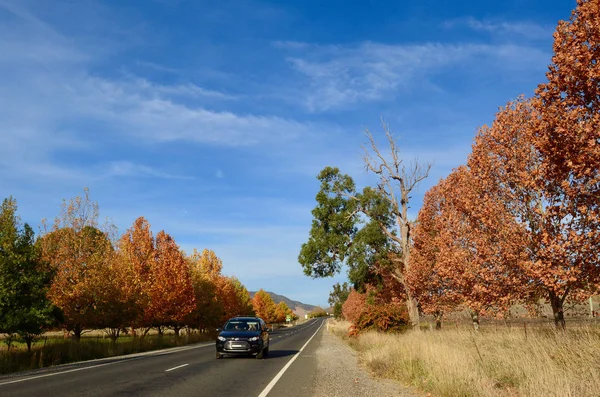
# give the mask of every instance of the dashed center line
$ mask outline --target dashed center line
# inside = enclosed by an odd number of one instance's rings
[[[178,366],[165,370],[165,372],[169,372],[174,370],[190,365],[188,364],[185,364]]]

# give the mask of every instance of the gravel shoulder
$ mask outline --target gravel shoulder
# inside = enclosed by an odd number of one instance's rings
[[[370,375],[367,370],[359,363],[358,354],[339,337],[323,326],[323,329],[319,336],[319,345],[315,352],[317,369],[313,387],[313,396],[321,397],[375,396],[379,397],[386,396],[419,397],[415,391],[394,381],[386,379],[377,379]]]

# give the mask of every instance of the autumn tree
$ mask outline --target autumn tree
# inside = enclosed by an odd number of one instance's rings
[[[345,319],[353,324],[355,324],[365,309],[366,301],[366,294],[362,294],[353,289],[349,293],[348,297],[342,306],[342,314]]]
[[[138,317],[134,324],[144,328],[144,336],[151,328],[156,327],[161,334],[164,327],[173,327],[177,335],[186,319],[196,308],[195,295],[190,267],[179,247],[171,236],[161,230],[154,239],[148,222],[145,218],[141,217],[134,221],[132,227],[125,232],[119,242],[119,250],[120,260],[125,264],[125,268],[133,272],[132,279],[138,287],[132,289],[132,293],[137,295],[137,304],[140,308]]]
[[[33,340],[50,326],[55,323],[57,314],[55,308],[46,297],[51,278],[51,271],[40,259],[37,248],[34,243],[34,232],[28,224],[22,225],[17,214],[17,201],[10,197],[2,202],[0,209],[0,333],[6,333],[10,341],[13,334],[18,334],[26,343],[30,352]]]
[[[539,122],[534,130],[532,142],[543,161],[538,172],[535,189],[544,191],[547,199],[540,210],[547,221],[542,226],[545,237],[543,253],[534,263],[532,270],[539,274],[542,283],[548,292],[556,322],[564,326],[563,304],[567,296],[579,299],[596,291],[600,280],[600,191],[600,72],[600,2],[596,0],[577,0],[577,7],[573,12],[569,21],[560,21],[554,34],[553,57],[546,76],[548,81],[539,86],[532,104],[536,111]]]
[[[211,328],[215,328],[222,325],[223,307],[217,296],[217,287],[212,278],[207,274],[206,269],[201,263],[202,255],[195,248],[193,253],[187,257],[187,261],[190,268],[191,281],[194,291],[196,306],[194,310],[188,315],[186,322],[189,326],[197,328],[202,330]]]
[[[178,246],[172,237],[161,230],[156,237],[155,259],[152,263],[151,268],[152,281],[149,286],[149,303],[146,309],[146,319],[161,331],[163,326],[172,326],[177,336],[184,323],[184,319],[196,308],[195,297],[188,266]]]
[[[594,215],[588,217],[588,212],[594,214],[594,199],[586,200],[587,193],[580,196],[573,192],[578,188],[569,189],[570,183],[577,187],[576,180],[558,182],[549,171],[552,167],[552,156],[540,149],[540,138],[547,125],[543,109],[536,109],[531,102],[521,99],[501,109],[491,127],[481,128],[468,163],[489,196],[496,196],[504,205],[506,210],[521,226],[525,240],[522,246],[528,260],[519,262],[521,270],[528,278],[528,286],[546,296],[552,306],[555,322],[558,327],[564,327],[564,303],[568,296],[578,299],[586,291],[592,291],[598,279],[596,250],[589,247],[588,243],[593,246],[596,233]]]
[[[440,182],[428,199],[434,199],[438,202],[427,203],[422,210],[424,214],[418,218],[425,222],[416,230],[421,235],[415,235],[415,251],[420,250],[414,263],[417,268],[411,279],[417,294],[423,297],[423,309],[435,315],[437,311],[460,302],[471,311],[477,329],[479,313],[502,314],[515,302],[526,298],[529,291],[527,278],[521,270],[520,265],[526,259],[522,253],[524,231],[495,195],[490,195],[488,190],[483,189],[467,167],[461,166]],[[426,289],[420,288],[418,281],[424,281]],[[434,212],[429,212],[433,203]],[[423,280],[426,274],[429,278]]]
[[[143,217],[138,217],[130,228],[125,231],[118,242],[118,260],[123,268],[132,271],[131,282],[128,286],[131,290],[131,294],[135,296],[136,316],[130,325],[133,327],[140,327],[144,328],[144,335],[151,329],[152,325],[151,315],[147,312],[150,304],[150,297],[149,292],[153,282],[152,273],[153,263],[155,260],[155,244],[149,222]]]
[[[293,312],[292,311],[283,300],[281,302],[275,306],[274,321],[276,323],[283,323],[285,322],[288,315],[292,316]]]
[[[234,316],[242,314],[252,314],[252,307],[249,294],[247,290],[236,277],[228,277],[222,274],[223,265],[222,260],[218,257],[214,251],[205,248],[200,255],[196,254],[198,257],[197,262],[200,269],[206,276],[216,286],[216,296],[218,303],[223,311],[219,322],[224,323],[228,319]]]
[[[455,310],[462,301],[461,293],[452,287],[451,280],[445,277],[438,258],[441,253],[441,234],[444,226],[443,221],[444,199],[439,183],[426,192],[423,203],[418,215],[413,236],[414,241],[410,268],[406,276],[413,294],[418,301],[422,312],[433,316],[436,323],[436,329],[441,329],[444,314]]]
[[[84,197],[77,197],[68,201],[64,200],[61,208],[61,212],[51,227],[43,226],[46,232],[40,241],[42,260],[47,261],[54,273],[54,277],[48,295],[51,301],[62,310],[64,317],[64,326],[67,331],[72,331],[78,341],[84,329],[91,327],[97,323],[98,312],[95,307],[95,296],[99,288],[103,287],[101,280],[95,280],[94,275],[99,274],[99,270],[106,262],[108,256],[112,254],[113,248],[108,233],[109,226],[104,226],[105,231],[98,229],[98,205],[90,200],[87,188]]]
[[[236,299],[236,309],[238,314],[241,313],[241,314],[252,315],[254,314],[252,303],[249,292],[245,286],[237,278],[232,276],[233,277],[229,277],[230,282],[233,287],[234,292]]]
[[[116,251],[107,255],[105,263],[94,270],[94,274],[91,278],[95,283],[102,283],[94,289],[94,308],[98,314],[91,325],[95,328],[100,329],[104,328],[111,340],[115,342],[122,331],[131,326],[141,314],[143,309],[140,305],[140,289],[136,282],[136,275],[131,264],[120,251]]]
[[[269,323],[274,321],[275,311],[275,304],[271,297],[267,292],[261,289],[257,292],[256,292],[252,300],[253,309],[257,316],[261,318],[266,322]]]

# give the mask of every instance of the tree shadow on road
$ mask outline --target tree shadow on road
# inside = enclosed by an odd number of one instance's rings
[[[270,350],[268,355],[267,358],[278,358],[283,357],[292,356],[298,353],[300,351],[296,350]]]
[[[292,356],[298,353],[298,350],[270,350],[267,356],[263,357],[266,359],[274,359],[284,357]],[[256,359],[256,355],[225,355],[225,358],[246,359]]]

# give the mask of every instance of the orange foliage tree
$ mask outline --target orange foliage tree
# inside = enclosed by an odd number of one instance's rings
[[[153,325],[152,317],[148,309],[151,297],[150,292],[153,282],[152,274],[153,264],[155,257],[155,242],[148,222],[144,217],[140,217],[135,220],[133,224],[121,237],[118,243],[118,249],[119,261],[133,272],[133,287],[136,298],[136,304],[139,310],[136,319],[132,322],[132,326],[141,327],[145,329],[144,335],[150,330]]]
[[[156,259],[153,264],[152,273],[152,282],[149,290],[150,300],[147,309],[153,323],[160,328],[162,326],[172,326],[177,336],[184,323],[184,319],[196,308],[194,289],[191,282],[189,268],[178,246],[172,237],[163,231],[159,231],[156,238]]]
[[[281,301],[280,303],[276,305],[274,318],[274,322],[277,323],[282,323],[286,321],[286,319],[287,315],[288,315],[292,316],[293,314],[292,310],[288,307],[284,301]]]
[[[364,310],[366,303],[366,299],[365,294],[362,294],[353,289],[352,289],[342,307],[342,313],[345,319],[353,324],[357,322],[358,319]]]
[[[413,252],[411,258],[411,265],[406,274],[407,280],[413,294],[419,302],[420,309],[423,313],[433,315],[436,322],[436,328],[440,330],[443,314],[452,311],[462,302],[462,296],[452,285],[451,280],[444,276],[444,272],[440,267],[439,257],[441,252],[440,242],[443,225],[441,221],[443,213],[444,198],[439,184],[430,189],[425,195],[423,204],[419,212],[413,234]]]
[[[424,207],[421,218],[424,222],[418,230],[420,236],[414,236],[420,251],[416,259],[417,271],[424,270],[424,275],[413,275],[413,287],[423,296],[425,309],[434,313],[442,308],[461,303],[470,309],[477,328],[479,313],[503,314],[516,300],[523,299],[527,291],[527,280],[518,266],[522,261],[522,231],[518,224],[494,195],[488,195],[467,167],[461,166],[453,171],[427,198],[433,202]],[[425,282],[426,289],[421,289],[416,283],[425,276],[431,276]]]
[[[548,293],[557,324],[564,326],[563,303],[566,297],[583,298],[597,291],[600,280],[600,174],[600,2],[596,0],[577,0],[577,6],[569,21],[561,21],[555,31],[552,62],[546,75],[547,82],[539,86],[532,104],[540,116],[533,135],[533,143],[543,161],[535,187],[544,191],[549,198],[542,210],[547,221],[544,225],[543,234],[547,236],[544,242],[544,252],[532,266]]]
[[[194,287],[192,286],[190,268],[178,246],[170,235],[161,230],[155,240],[151,232],[149,223],[142,216],[134,222],[133,226],[124,233],[119,242],[119,251],[120,259],[133,273],[132,279],[138,285],[137,294],[137,301],[140,308],[140,313],[135,325],[145,328],[144,335],[153,327],[157,327],[160,334],[165,326],[173,327],[177,334],[184,324],[184,320],[196,307]]]
[[[271,297],[267,292],[261,289],[257,292],[256,292],[252,300],[253,309],[257,316],[261,318],[266,322],[269,323],[274,321],[275,313],[275,304]]]
[[[86,188],[84,197],[77,197],[68,201],[64,200],[61,208],[61,212],[50,228],[44,223],[45,234],[39,241],[42,257],[53,269],[55,274],[48,295],[51,301],[62,310],[64,317],[64,326],[67,331],[73,332],[75,340],[79,340],[84,329],[92,327],[100,321],[102,315],[97,309],[96,296],[103,293],[102,267],[110,260],[113,249],[108,232],[98,229],[98,205],[90,200],[89,192]]]
[[[234,316],[246,314],[250,316],[253,312],[248,291],[237,278],[225,276],[221,274],[223,266],[222,261],[212,250],[204,249],[201,255],[198,256],[198,265],[202,270],[208,279],[215,285],[216,291],[216,297],[222,311],[219,323],[223,323],[228,319]]]
[[[363,331],[374,330],[386,332],[387,331],[397,331],[406,326],[409,322],[409,315],[405,301],[402,299],[391,300],[387,294],[382,292],[381,287],[368,286],[365,293],[360,293],[353,289],[342,307],[342,313],[345,319],[351,322],[349,335],[357,335]]]
[[[592,291],[599,279],[597,251],[598,241],[597,204],[597,198],[590,198],[588,193],[576,193],[577,187],[571,189],[570,184],[577,186],[576,180],[562,181],[551,170],[555,168],[551,155],[540,149],[540,143],[548,124],[544,109],[536,109],[531,102],[520,99],[500,111],[491,127],[482,128],[477,138],[469,161],[469,165],[489,196],[493,195],[503,204],[507,212],[520,224],[523,238],[522,249],[528,260],[519,262],[521,271],[528,279],[527,283],[539,296],[546,295],[552,307],[556,326],[565,327],[563,306],[567,297],[579,298]]]
[[[209,277],[201,263],[202,256],[195,248],[193,253],[187,257],[187,261],[190,268],[191,280],[194,291],[196,306],[194,310],[189,314],[186,321],[189,326],[203,330],[217,327],[222,324],[223,310],[223,306],[217,297],[217,288],[213,279]]]
[[[139,293],[139,286],[135,283],[134,273],[130,263],[122,260],[122,256],[117,252],[112,252],[107,258],[106,262],[101,266],[95,270],[93,280],[100,283],[95,289],[94,306],[98,313],[92,326],[99,329],[104,328],[113,342],[116,341],[122,331],[133,324],[140,313],[141,309],[138,303]]]

